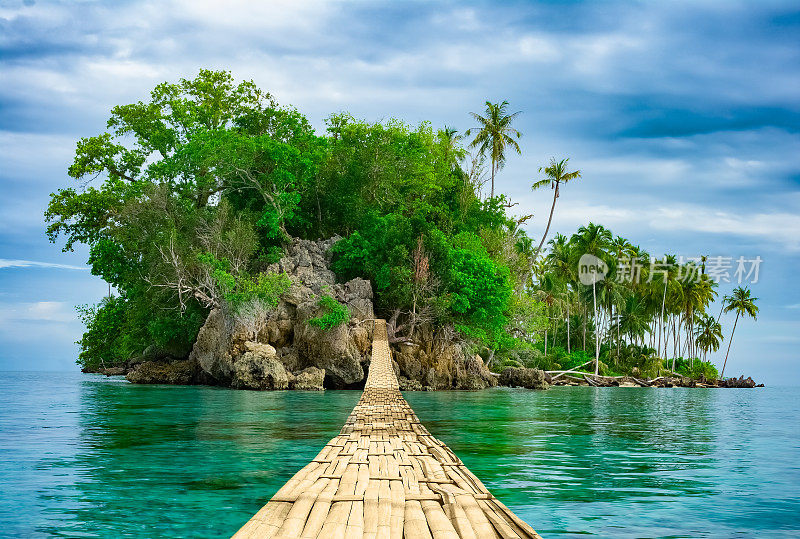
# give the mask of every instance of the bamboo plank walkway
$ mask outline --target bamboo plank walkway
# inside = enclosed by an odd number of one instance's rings
[[[432,436],[420,422],[400,392],[390,357],[385,321],[379,320],[375,325],[371,364],[363,393],[338,436],[334,437],[311,462],[294,475],[253,518],[235,534],[233,538],[388,538],[541,538],[538,534],[491,494],[447,446]]]

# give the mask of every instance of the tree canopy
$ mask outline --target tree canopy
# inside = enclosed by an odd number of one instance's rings
[[[79,140],[69,173],[79,184],[53,193],[46,215],[48,236],[70,250],[77,242],[89,245],[91,271],[114,286],[119,296],[83,310],[87,328],[80,362],[84,365],[121,362],[154,343],[185,353],[209,309],[221,305],[233,306],[236,290],[255,290],[267,266],[278,258],[291,237],[314,238],[340,235],[344,238],[335,245],[333,267],[341,279],[363,276],[374,283],[378,313],[394,319],[398,338],[422,324],[456,328],[463,337],[494,348],[507,337],[513,306],[530,278],[531,241],[507,213],[504,196],[482,199],[477,181],[462,167],[466,153],[454,129],[435,129],[427,122],[414,127],[397,120],[375,123],[358,120],[345,113],[330,115],[325,133],[317,134],[297,109],[278,105],[272,96],[251,82],[235,82],[229,73],[202,69],[196,78],[156,85],[147,100],[112,108],[105,132]]]

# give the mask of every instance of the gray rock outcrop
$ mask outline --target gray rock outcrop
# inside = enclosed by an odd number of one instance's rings
[[[190,359],[175,361],[145,361],[135,366],[127,372],[126,377],[129,382],[140,384],[164,384],[181,385],[204,384],[212,384],[213,380],[203,371],[195,361]]]
[[[499,379],[500,385],[512,387],[521,387],[529,389],[548,389],[550,386],[546,378],[546,373],[540,369],[508,367],[501,372]]]
[[[221,384],[239,388],[260,389],[285,389],[289,387],[308,389],[321,389],[323,385],[336,388],[353,387],[363,383],[365,376],[364,363],[371,345],[371,326],[358,324],[374,317],[372,301],[373,295],[370,282],[359,278],[343,283],[337,283],[330,265],[329,249],[339,237],[321,241],[294,240],[281,260],[267,268],[266,272],[285,272],[291,280],[291,285],[253,341],[248,341],[247,333],[240,328],[220,309],[212,310],[200,331],[190,357],[202,370]],[[313,326],[308,321],[322,314],[318,298],[328,294],[347,307],[351,314],[352,324],[342,324],[327,330]]]
[[[187,361],[172,361],[165,352],[154,348],[147,351],[140,364],[129,372],[128,378],[139,383],[207,383],[237,388],[264,390],[287,389],[319,390],[324,388],[358,388],[363,386],[369,366],[372,341],[372,324],[367,321],[375,318],[371,283],[359,277],[339,284],[330,266],[330,248],[340,238],[336,237],[325,240],[315,241],[294,239],[278,262],[267,267],[266,272],[285,272],[292,283],[257,331],[239,327],[235,317],[220,308],[212,309],[199,333]],[[465,344],[434,339],[434,328],[420,326],[414,337],[420,344],[392,344],[396,372],[403,390],[463,389],[481,389],[497,385],[497,381],[479,357],[470,352]],[[350,321],[326,330],[308,322],[324,313],[319,301],[323,295],[329,295],[348,308]]]
[[[268,344],[253,342],[246,342],[245,347],[247,351],[237,358],[233,365],[233,376],[231,382],[231,387],[241,389],[276,390],[289,388],[289,374],[282,363],[278,359],[276,349]]]
[[[324,388],[325,370],[314,367],[308,367],[297,374],[292,384],[292,388],[298,390],[323,390]]]
[[[480,358],[471,353],[466,345],[459,343],[448,343],[438,346],[435,340],[424,345],[415,343],[400,343],[393,346],[393,356],[399,368],[399,376],[410,381],[405,383],[409,389],[416,389],[416,385],[412,381],[417,381],[422,385],[421,389],[462,389],[469,390],[482,389],[496,386],[498,382]]]
[[[233,373],[233,358],[231,354],[231,334],[229,325],[221,309],[213,309],[209,314],[204,324],[200,329],[189,359],[195,361],[207,374],[223,383],[230,381]]]

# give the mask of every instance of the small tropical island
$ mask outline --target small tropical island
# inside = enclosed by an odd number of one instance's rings
[[[145,384],[200,384],[259,390],[363,389],[369,370],[374,319],[384,318],[400,390],[482,389],[498,385],[542,389],[555,385],[670,387],[755,387],[752,378],[724,378],[737,324],[757,319],[757,299],[742,285],[721,298],[721,311],[709,312],[720,293],[706,257],[687,261],[670,254],[651,254],[605,227],[591,222],[568,234],[551,232],[552,216],[573,182],[587,181],[566,157],[549,159],[531,178],[531,188],[553,197],[547,220],[536,216],[541,237],[530,237],[534,216],[494,188],[509,154],[522,152],[508,102],[487,102],[466,132],[424,123],[414,127],[398,120],[370,123],[340,112],[327,117],[325,133],[317,133],[300,110],[282,105],[252,82],[236,82],[229,72],[202,70],[194,79],[158,84],[146,100],[113,108],[105,132],[79,140],[69,175],[78,183],[53,193],[45,215],[49,239],[70,250],[79,243],[89,246],[91,272],[109,283],[109,295],[98,304],[79,308],[85,327],[78,362],[83,371],[126,376],[130,382]],[[733,328],[720,326],[722,312],[736,313]],[[708,355],[725,351],[719,370]]]

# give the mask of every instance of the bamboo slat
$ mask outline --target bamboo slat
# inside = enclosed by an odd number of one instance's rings
[[[364,390],[358,403],[347,419],[339,435],[333,438],[312,461],[293,476],[252,519],[235,534],[234,538],[328,538],[413,539],[541,538],[533,529],[492,496],[476,476],[470,472],[450,449],[425,429],[401,394],[392,363],[384,320],[377,320],[373,332],[372,358]]]

